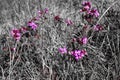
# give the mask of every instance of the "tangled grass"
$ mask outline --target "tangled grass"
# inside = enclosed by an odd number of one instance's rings
[[[72,56],[66,54],[62,55],[58,52],[58,48],[61,47],[66,46],[71,49],[72,45],[70,43],[70,39],[76,34],[74,33],[80,32],[84,24],[88,23],[82,18],[82,14],[78,13],[81,7],[82,0],[1,0],[0,3],[1,12],[0,13],[0,23],[1,27],[0,44],[0,80],[120,80],[120,25],[120,11],[119,9],[120,5],[120,1],[118,0],[99,0],[93,1],[95,0],[89,0],[93,3],[92,7],[97,7],[100,13],[100,17],[97,19],[95,19],[95,23],[96,22],[103,25],[103,30],[98,32],[93,31],[89,31],[87,32],[89,39],[87,45],[83,46],[86,50],[88,55],[87,55],[82,59],[78,61],[74,60],[75,59],[70,57]],[[32,35],[29,39],[23,38],[22,42],[17,42],[13,39],[10,36],[10,31],[13,27],[15,28],[19,28],[22,26],[26,26],[27,22],[28,21],[37,15],[36,11],[45,9],[46,8],[50,9],[49,10],[49,14],[45,15],[45,16],[42,20],[37,22],[39,25],[37,33],[39,37],[40,38],[34,38]],[[54,22],[54,16],[59,15],[63,20],[67,18],[71,19],[77,27],[68,26],[61,22]],[[10,49],[12,48],[14,47],[18,49],[15,51]],[[78,46],[79,49],[82,46]]]

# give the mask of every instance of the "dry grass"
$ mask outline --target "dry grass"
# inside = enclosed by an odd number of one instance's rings
[[[81,13],[80,15],[79,10],[81,7],[81,0],[0,0],[0,10],[1,10],[0,14],[1,36],[1,41],[3,41],[2,39],[7,37],[7,42],[4,44],[0,43],[0,45],[1,49],[7,45],[8,49],[12,46],[16,46],[19,50],[20,48],[21,52],[15,51],[17,52],[13,52],[9,51],[3,52],[4,51],[0,50],[0,80],[120,80],[120,14],[119,6],[120,8],[120,1],[118,0],[95,0],[97,1],[92,0],[93,6],[98,8],[99,9],[100,15],[99,20],[96,20],[97,23],[103,24],[104,28],[104,30],[99,32],[90,32],[88,33],[89,37],[89,42],[85,47],[88,53],[88,55],[83,58],[83,59],[76,62],[73,58],[71,60],[70,57],[72,56],[66,55],[62,55],[58,53],[58,48],[62,46],[68,45],[68,47],[72,47],[69,44],[70,39],[73,37],[74,33],[81,31],[81,27],[77,28],[71,27],[72,26],[67,26],[63,23],[55,23],[53,18],[54,16],[59,14],[63,19],[69,18],[73,20],[76,26],[77,25],[81,25],[85,23],[86,23],[82,18]],[[17,43],[7,36],[11,35],[9,33],[9,32],[11,28],[16,27],[18,28],[22,26],[22,25],[26,25],[26,22],[30,20],[33,17],[37,15],[37,10],[43,9],[45,8],[49,8],[49,14],[45,16],[48,18],[42,22],[38,22],[40,25],[38,29],[38,32],[40,36],[39,41],[38,39],[30,38],[28,41],[27,39],[21,44],[22,43]],[[25,47],[26,45],[27,43],[27,47]]]

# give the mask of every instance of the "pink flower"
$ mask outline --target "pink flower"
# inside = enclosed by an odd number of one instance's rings
[[[77,40],[78,39],[74,38],[73,37],[72,42],[76,42]]]
[[[89,11],[88,10],[88,14],[93,15],[91,16],[99,17],[99,13],[97,9],[93,9]]]
[[[88,38],[87,37],[83,37],[81,40],[82,44],[87,44],[88,40]]]
[[[11,51],[15,51],[17,49],[15,48],[11,48]]]
[[[73,50],[75,51],[71,51],[70,54],[74,56],[76,60],[78,60],[82,58],[87,54],[85,50]]]
[[[81,51],[79,50],[75,50],[73,54],[75,57],[79,56],[81,53]]]
[[[54,17],[54,20],[59,21],[61,20],[59,19],[61,19],[59,15],[58,15]]]
[[[11,31],[11,35],[17,40],[20,40],[21,36],[20,31],[18,29],[14,29]]]
[[[17,40],[20,40],[21,36],[21,34],[20,33],[16,33],[13,37]]]
[[[38,17],[37,18],[41,17],[43,13],[44,12],[39,10],[38,13]]]
[[[88,6],[84,6],[81,10],[80,8],[80,12],[84,12],[89,10],[90,8]]]
[[[70,19],[66,19],[65,22],[67,25],[72,25],[73,23]]]
[[[83,55],[87,55],[87,52],[85,50],[81,50],[81,52]]]
[[[84,6],[88,6],[90,9],[91,5],[91,2],[87,1],[83,1],[82,4]]]
[[[59,48],[58,51],[62,54],[67,53],[67,51],[66,47],[62,48]]]
[[[43,12],[48,14],[49,12],[48,8],[46,8],[43,10],[45,11]]]
[[[19,31],[18,29],[13,29],[11,32],[12,36],[13,35],[20,32]]]
[[[38,27],[37,24],[32,21],[30,21],[29,23],[28,21],[28,26],[29,26],[34,30]]]
[[[83,1],[82,3],[83,7],[83,9],[79,11],[82,12],[90,10],[91,6],[91,2],[87,1]]]
[[[100,25],[98,24],[94,26],[94,30],[97,31],[99,31],[103,29],[104,28]]]
[[[83,38],[78,38],[78,43],[83,44],[87,44],[88,40],[88,38],[86,37],[81,37]]]

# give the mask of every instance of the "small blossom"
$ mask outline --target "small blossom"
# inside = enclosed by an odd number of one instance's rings
[[[80,60],[79,59],[78,55],[77,57],[75,57],[76,60]]]
[[[103,29],[104,28],[100,25],[98,24],[94,26],[94,30],[97,31],[99,31]]]
[[[18,29],[13,29],[11,32],[12,36],[13,35],[20,32]]]
[[[28,26],[29,26],[34,30],[38,27],[37,24],[32,21],[30,21],[29,23],[28,21]]]
[[[74,38],[73,37],[72,42],[76,42],[77,40],[78,39]]]
[[[93,9],[89,11],[88,10],[88,14],[93,15],[91,16],[99,17],[99,13],[97,9]]]
[[[11,35],[17,40],[20,40],[21,36],[19,29],[14,29],[11,31]]]
[[[78,56],[74,58],[77,60],[78,62],[78,60],[84,58],[82,56]]]
[[[74,51],[70,51],[69,54],[72,55],[74,54]]]
[[[67,53],[67,51],[66,47],[62,48],[59,48],[58,51],[62,54]]]
[[[91,6],[91,2],[87,1],[83,1],[82,4],[83,5],[83,9],[80,10],[80,12],[84,12],[90,10]]]
[[[88,38],[87,37],[83,37],[81,40],[82,44],[87,44],[88,40]]]
[[[83,55],[87,55],[87,54],[86,50],[81,50],[81,52]]]
[[[87,6],[91,7],[91,2],[87,1],[83,1],[82,4],[83,6]]]
[[[84,12],[89,10],[91,8],[88,6],[84,6],[81,10],[80,8],[80,12]]]
[[[59,21],[61,20],[59,19],[61,19],[59,15],[58,15],[54,17],[54,20]]]
[[[11,48],[11,51],[15,51],[17,49],[15,48]]]
[[[80,12],[88,12],[90,10],[88,6],[83,7],[81,10],[80,8]]]
[[[73,54],[75,57],[79,56],[81,53],[81,51],[79,50],[75,50]]]
[[[78,43],[83,44],[87,44],[88,40],[88,38],[86,37],[81,37],[83,38],[78,38],[77,41]]]
[[[82,58],[87,54],[85,50],[75,50],[68,53],[72,55],[73,55],[76,60],[78,60]]]
[[[72,25],[73,23],[70,19],[66,19],[65,22],[67,25]]]
[[[41,17],[43,13],[44,12],[39,10],[38,12],[38,16]]]
[[[43,10],[45,11],[43,12],[48,14],[49,12],[48,8],[46,8]]]
[[[17,40],[20,40],[21,36],[20,33],[16,33],[13,37]]]

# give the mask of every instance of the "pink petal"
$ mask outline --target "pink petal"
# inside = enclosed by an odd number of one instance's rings
[[[48,8],[45,8],[44,12],[48,14],[49,12]]]
[[[88,40],[87,37],[83,37],[82,39],[82,43],[85,44],[87,44]]]
[[[71,20],[67,19],[66,18],[65,23],[68,25],[72,25],[73,23]]]
[[[91,2],[87,1],[83,1],[82,4],[83,6],[87,6],[91,7]]]
[[[30,27],[34,30],[37,28],[37,24],[31,21],[32,22],[28,22],[28,26],[32,26]]]
[[[44,12],[39,10],[38,12],[38,16],[41,17],[43,13]]]
[[[63,48],[59,48],[58,51],[63,54],[66,53],[67,53],[67,49],[65,47]]]

